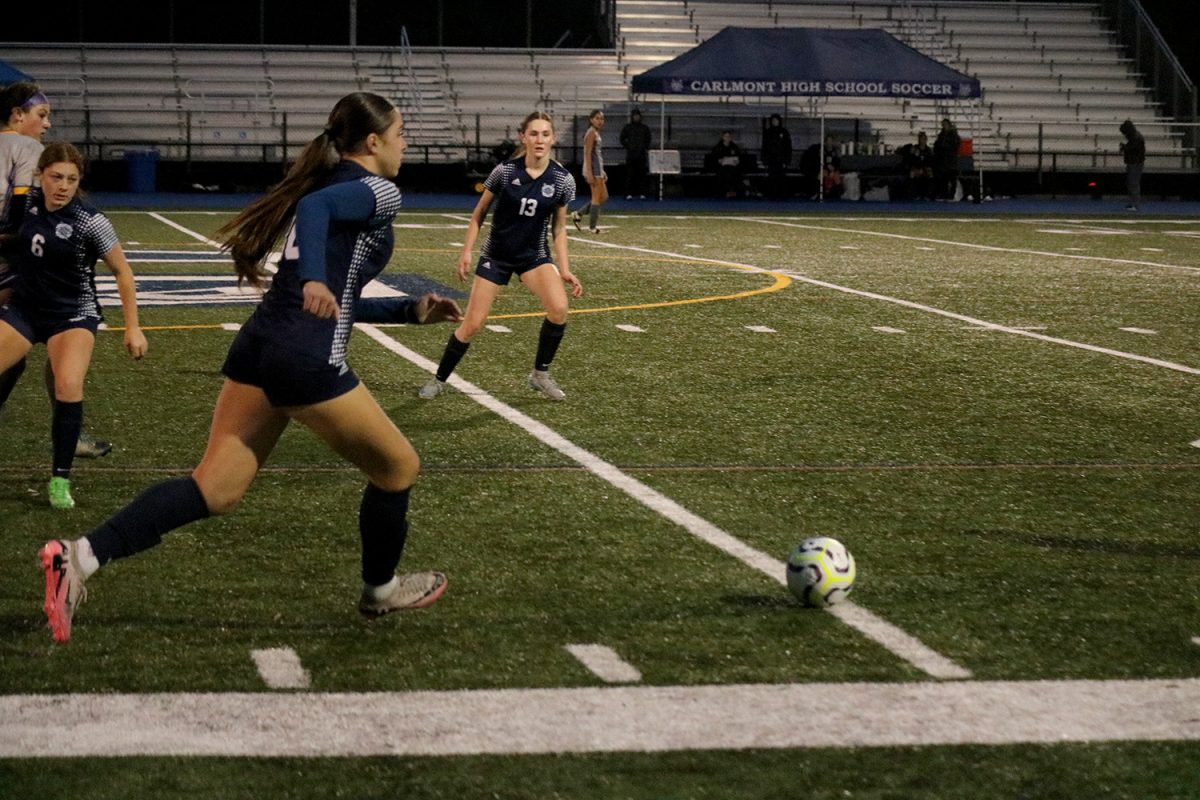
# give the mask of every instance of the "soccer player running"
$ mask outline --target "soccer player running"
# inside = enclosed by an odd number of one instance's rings
[[[11,295],[17,279],[17,273],[8,251],[15,243],[28,199],[28,193],[36,182],[37,162],[43,150],[42,139],[51,126],[51,102],[35,83],[18,80],[0,90],[0,189],[0,305],[5,304]],[[106,455],[113,449],[110,442],[97,440],[81,430],[74,456],[93,458]],[[25,369],[26,363],[24,359],[0,374],[0,407],[4,404]],[[50,361],[45,362],[44,376],[47,394],[52,410],[55,403],[55,381]]]
[[[77,196],[83,172],[83,156],[69,143],[53,143],[43,149],[36,163],[42,186],[30,191],[27,210],[12,250],[19,278],[9,303],[0,310],[0,372],[10,369],[24,359],[35,344],[45,343],[55,380],[51,432],[53,459],[48,489],[50,505],[57,509],[70,509],[76,505],[71,493],[70,476],[83,418],[84,383],[95,345],[96,332],[102,319],[95,286],[95,264],[102,259],[115,275],[125,321],[124,345],[134,360],[144,357],[148,344],[139,326],[134,277],[108,217]]]
[[[607,175],[604,169],[601,131],[605,124],[605,116],[602,110],[596,109],[589,116],[589,127],[584,136],[583,175],[590,188],[590,199],[588,203],[571,214],[571,219],[577,230],[581,230],[582,214],[587,213],[589,217],[589,232],[595,234],[601,233],[598,226],[601,206],[608,200]]]
[[[472,250],[490,206],[496,204],[491,229],[481,249],[464,319],[449,338],[434,377],[417,392],[422,399],[436,398],[484,324],[500,288],[508,284],[514,273],[539,298],[546,312],[540,331],[533,370],[528,377],[528,385],[552,400],[565,400],[565,395],[548,372],[565,332],[569,303],[563,284],[570,285],[573,297],[582,296],[583,285],[570,270],[565,232],[567,205],[575,196],[575,181],[569,171],[549,155],[556,140],[552,119],[543,112],[532,112],[520,125],[520,147],[515,157],[496,166],[484,183],[484,190],[472,214],[456,270],[458,278],[465,282],[471,267]],[[554,258],[550,253],[547,232],[553,239]]]
[[[217,232],[232,255],[238,276],[256,286],[265,281],[264,260],[286,231],[280,267],[262,301],[234,338],[222,370],[226,377],[215,405],[206,451],[192,474],[153,485],[82,539],[46,542],[39,553],[46,580],[45,608],[55,640],[69,640],[73,615],[83,595],[84,581],[100,567],[158,545],[162,535],[188,523],[235,510],[291,419],[299,421],[367,476],[358,518],[362,547],[360,613],[370,616],[431,605],[444,593],[448,579],[440,572],[395,573],[407,539],[409,494],[419,472],[419,455],[346,363],[346,352],[362,288],[386,266],[394,246],[393,222],[402,198],[392,179],[397,175],[406,146],[401,114],[386,98],[362,91],[345,96],[332,109],[324,130],[307,146],[285,179]]]

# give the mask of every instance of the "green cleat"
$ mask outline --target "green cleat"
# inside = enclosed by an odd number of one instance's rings
[[[70,479],[56,476],[51,478],[48,485],[48,490],[49,500],[51,507],[61,510],[68,510],[75,508],[75,502],[71,494],[70,487]]]

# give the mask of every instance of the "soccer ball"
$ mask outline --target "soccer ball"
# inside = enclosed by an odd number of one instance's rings
[[[787,582],[789,590],[806,605],[814,607],[825,607],[842,601],[852,590],[856,577],[856,565],[853,557],[843,544],[835,539],[827,537],[816,537],[805,540],[795,547],[787,561]]]

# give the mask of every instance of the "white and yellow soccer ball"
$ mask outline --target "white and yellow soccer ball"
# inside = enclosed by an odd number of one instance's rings
[[[835,604],[845,599],[853,589],[857,573],[855,561],[847,548],[838,540],[828,537],[815,537],[803,541],[794,548],[787,562],[787,582],[789,590],[806,605],[814,607],[823,607]]]

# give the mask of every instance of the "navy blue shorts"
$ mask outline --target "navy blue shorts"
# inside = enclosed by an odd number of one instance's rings
[[[262,389],[273,406],[286,407],[312,405],[338,397],[356,388],[361,382],[348,364],[332,365],[325,360],[282,347],[276,343],[242,329],[236,337],[229,350],[222,369],[224,375],[235,381]]]
[[[89,330],[94,336],[101,321],[99,317],[85,315],[81,316],[64,317],[60,314],[44,314],[25,308],[15,301],[11,300],[9,304],[0,309],[0,320],[6,322],[32,344],[46,343],[51,337],[68,330],[79,328]]]
[[[519,276],[546,263],[553,263],[543,260],[519,264],[511,264],[499,261],[489,257],[481,257],[477,264],[475,274],[484,279],[501,286],[505,286],[509,284],[511,278],[514,274]]]

